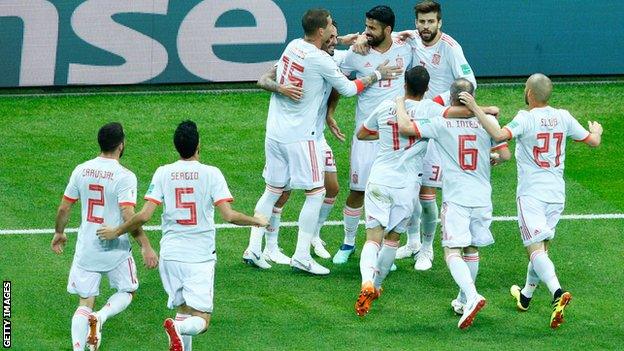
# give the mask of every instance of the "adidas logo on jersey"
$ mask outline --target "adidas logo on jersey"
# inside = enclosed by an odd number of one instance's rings
[[[371,66],[373,65],[369,62],[368,62],[363,66],[367,68],[373,67]]]

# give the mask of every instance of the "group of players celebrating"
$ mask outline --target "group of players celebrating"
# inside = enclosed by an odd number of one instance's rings
[[[498,107],[479,107],[474,98],[476,80],[459,44],[442,31],[441,8],[435,1],[424,1],[415,5],[416,31],[394,32],[395,17],[391,8],[378,5],[366,13],[366,32],[341,36],[328,10],[309,9],[301,19],[305,37],[291,41],[275,66],[260,78],[258,85],[272,92],[266,129],[264,178],[267,186],[256,205],[253,218],[231,209],[232,196],[219,169],[199,163],[199,134],[193,121],[182,122],[173,134],[180,161],[157,168],[140,212],[135,214],[137,180],[133,173],[118,164],[125,146],[123,127],[117,123],[105,124],[98,133],[101,155],[78,166],[73,172],[58,211],[52,249],[61,254],[66,238],[64,232],[72,204],[81,198],[82,220],[67,289],[80,298],[71,329],[73,350],[98,350],[104,321],[127,308],[139,284],[127,234],[131,234],[139,243],[146,266],[159,268],[169,307],[177,309],[177,316],[164,321],[170,350],[192,350],[192,336],[207,330],[212,309],[215,256],[215,207],[226,222],[252,226],[248,247],[243,254],[244,262],[266,270],[273,264],[286,264],[311,274],[325,275],[331,272],[312,258],[311,250],[321,258],[331,259],[319,232],[334,205],[338,191],[335,159],[323,133],[326,126],[342,142],[345,138],[333,116],[340,96],[358,96],[350,159],[350,192],[344,207],[344,241],[332,259],[334,264],[345,264],[355,250],[358,225],[364,207],[367,237],[360,254],[361,289],[354,308],[358,316],[365,316],[382,292],[382,285],[398,258],[415,257],[415,270],[427,270],[432,266],[434,236],[438,219],[436,188],[444,189],[440,217],[445,261],[460,291],[450,304],[459,317],[458,328],[467,329],[487,302],[474,286],[479,268],[479,248],[495,242],[489,228],[492,220],[490,168],[512,158],[506,142],[515,137],[518,173],[517,204],[520,233],[529,258],[525,287],[513,285],[510,291],[520,311],[526,311],[539,281],[547,286],[553,298],[550,328],[558,328],[572,296],[561,288],[547,250],[564,207],[565,193],[563,174],[567,136],[596,148],[601,142],[602,126],[590,121],[587,131],[567,111],[548,106],[553,84],[544,74],[534,74],[526,81],[524,96],[529,109],[520,111],[506,127],[498,126]],[[300,213],[296,249],[291,258],[284,254],[277,243],[281,211],[292,189],[304,190],[306,197]],[[160,262],[141,228],[163,203]],[[117,291],[99,311],[93,311],[103,272]],[[400,235],[407,233],[407,245],[399,247]],[[335,50],[336,44],[351,45],[349,50]]]

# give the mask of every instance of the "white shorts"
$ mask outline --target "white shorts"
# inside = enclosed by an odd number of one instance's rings
[[[442,176],[441,159],[438,151],[434,141],[430,140],[428,143],[427,150],[423,160],[423,165],[422,186],[439,188],[442,189]]]
[[[213,309],[214,276],[215,272],[215,260],[197,263],[190,263],[166,260],[161,260],[159,264],[159,270],[163,286],[168,295],[168,300],[167,304],[168,308],[173,309],[184,304],[198,311],[211,313]]]
[[[323,159],[318,142],[312,141],[303,141],[285,144],[267,138],[265,141],[265,167],[263,173],[266,183],[275,187],[281,188],[288,186],[292,189],[299,189],[308,190],[320,187],[324,185],[324,173],[323,168],[319,167],[323,164]]]
[[[564,203],[549,203],[543,202],[530,196],[521,196],[516,199],[517,203],[518,221],[522,240],[525,247],[545,240],[552,240],[555,235],[555,228],[560,218],[564,208]]]
[[[490,245],[494,243],[493,237],[489,228],[492,221],[492,207],[467,207],[451,202],[443,202],[441,213],[442,243],[442,247],[455,248],[462,248],[470,246],[482,247]]]
[[[381,225],[386,233],[393,231],[400,234],[406,232],[407,225],[411,218],[418,197],[414,195],[419,193],[420,187],[420,183],[415,183],[412,187],[402,188],[394,188],[382,185],[374,184],[369,182],[366,187],[365,198],[366,228],[374,228]]]
[[[359,140],[355,137],[354,137],[351,144],[350,163],[350,189],[357,191],[365,191],[371,169],[379,149],[379,145],[378,141],[365,141]]]
[[[336,162],[331,148],[324,137],[318,140],[323,158],[324,171],[331,173],[337,173]]]
[[[110,271],[104,272],[88,271],[77,266],[74,261],[71,267],[68,280],[67,291],[71,294],[76,294],[83,298],[98,296],[100,292],[99,289],[102,275],[106,274],[108,278],[110,287],[120,292],[133,292],[137,290],[139,285],[135,262],[132,256],[124,260],[116,267]]]

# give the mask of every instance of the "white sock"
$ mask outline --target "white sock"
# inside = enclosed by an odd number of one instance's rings
[[[411,218],[407,228],[407,245],[412,246],[410,247],[415,247],[420,245],[420,219],[422,211],[422,208],[419,201],[417,201]]]
[[[467,301],[472,301],[477,295],[477,291],[471,276],[470,270],[460,255],[456,253],[448,255],[446,260],[447,264],[453,278],[457,284],[466,296]]]
[[[207,328],[207,323],[203,318],[196,316],[192,316],[187,318],[182,321],[175,321],[175,325],[176,325],[180,334],[185,335],[197,335],[202,332]]]
[[[267,184],[264,193],[258,201],[255,207],[255,212],[262,214],[267,218],[270,218],[272,213],[272,209],[284,190],[273,187]],[[253,252],[259,254],[262,249],[262,239],[264,235],[265,228],[251,227],[250,239],[248,248]]]
[[[360,260],[360,269],[362,280],[362,284],[369,281],[373,282],[376,269],[378,252],[380,251],[380,247],[378,243],[373,241],[368,240],[364,245],[361,253]]]
[[[298,222],[299,226],[297,242],[295,253],[293,256],[305,260],[311,259],[310,251],[311,241],[315,231],[320,209],[321,208],[325,192],[324,188],[311,193],[306,193],[305,201],[301,210]]]
[[[343,211],[344,231],[345,234],[343,243],[346,245],[354,246],[355,244],[358,226],[361,214],[362,208],[352,208],[348,206],[345,206]]]
[[[527,268],[527,275],[525,285],[521,292],[525,297],[531,298],[539,283],[540,279],[534,269],[531,261],[529,261]]]
[[[278,239],[281,217],[282,209],[274,206],[271,217],[269,221],[269,226],[265,230],[265,243],[266,241],[265,249],[270,251],[278,249]]]
[[[335,196],[334,198],[327,198],[327,196],[324,200],[319,213],[319,219],[318,217],[317,227],[315,232],[314,239],[320,239],[320,231],[325,222],[334,206],[336,200]]]
[[[479,253],[463,253],[463,259],[470,271],[471,277],[474,283],[476,284],[476,278],[478,273],[479,267]],[[460,289],[460,301],[465,303],[467,302],[465,294]]]
[[[87,336],[89,331],[88,317],[92,313],[92,309],[88,307],[84,306],[79,306],[76,310],[72,318],[71,330],[72,344],[73,350],[78,350],[82,351],[85,349]]]
[[[438,209],[437,204],[435,199],[435,195],[431,195],[424,198],[421,195],[420,202],[422,207],[421,224],[423,233],[422,242],[423,249],[431,251],[433,248],[433,242],[436,229],[437,225],[438,215]]]
[[[97,313],[101,319],[102,325],[111,317],[116,315],[124,310],[128,307],[132,300],[132,294],[125,292],[117,292],[110,297],[107,302]]]
[[[532,253],[530,258],[533,265],[533,269],[537,274],[541,281],[543,281],[547,286],[552,296],[559,289],[561,288],[560,284],[556,275],[554,265],[548,256],[547,253],[542,250],[537,250]]]
[[[181,335],[182,337],[182,341],[184,345],[184,350],[187,351],[192,351],[192,335]],[[181,322],[185,320],[190,317],[192,315],[177,313],[175,318],[176,322]]]
[[[377,288],[381,288],[383,282],[389,273],[392,265],[394,262],[396,257],[396,253],[399,246],[399,242],[395,241],[385,240],[381,249],[378,254],[377,261],[377,267],[378,271],[374,278],[374,286]]]

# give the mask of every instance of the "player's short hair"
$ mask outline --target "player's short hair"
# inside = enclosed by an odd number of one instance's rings
[[[416,66],[406,71],[405,75],[406,89],[406,93],[411,96],[423,96],[427,90],[429,83],[430,77],[428,71],[424,67],[420,66]]]
[[[414,8],[415,12],[415,15],[417,18],[419,13],[425,14],[435,12],[437,15],[437,19],[440,20],[442,16],[442,11],[441,6],[438,2],[429,0],[425,0],[417,4]]]
[[[125,136],[122,125],[117,122],[113,122],[105,125],[100,128],[98,132],[98,143],[102,152],[110,152],[116,149],[124,140]]]
[[[451,85],[450,90],[450,94],[451,104],[455,103],[459,101],[459,94],[462,92],[466,92],[472,95],[474,94],[474,87],[473,83],[468,80],[464,78],[457,78]]]
[[[535,73],[528,78],[527,83],[527,87],[531,89],[533,98],[539,102],[545,103],[548,102],[552,92],[553,87],[552,82],[547,76],[541,73]]]
[[[332,23],[336,29],[338,29],[338,25],[337,22],[333,19],[332,18]]]
[[[199,142],[199,134],[197,129],[197,125],[191,120],[187,120],[180,123],[176,129],[174,133],[174,144],[178,152],[183,159],[187,159],[193,156],[197,149]]]
[[[302,18],[302,25],[305,35],[314,35],[319,28],[326,28],[328,24],[328,19],[331,15],[329,11],[325,9],[319,8],[314,9],[310,9],[305,12]]]
[[[393,11],[390,7],[384,5],[380,5],[372,8],[366,14],[366,18],[369,19],[376,20],[385,25],[386,26],[390,26],[394,30],[395,22],[395,15]]]

